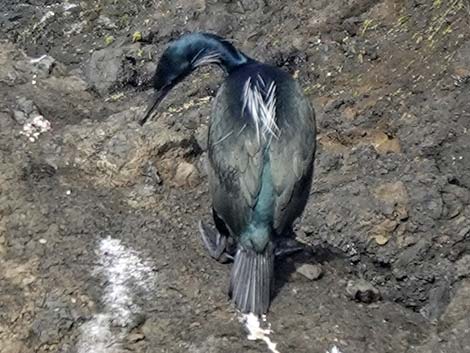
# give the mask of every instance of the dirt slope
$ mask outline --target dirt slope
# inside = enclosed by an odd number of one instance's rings
[[[200,70],[175,89],[162,106],[159,120],[140,128],[137,123],[150,96],[150,77],[166,42],[185,32],[204,29],[228,37],[247,54],[282,67],[298,78],[316,109],[319,132],[315,178],[306,212],[296,228],[299,239],[312,246],[313,256],[302,255],[278,264],[278,289],[268,319],[273,331],[270,336],[280,352],[375,352],[469,352],[470,244],[470,4],[465,0],[216,1],[148,1],[106,0],[56,3],[47,0],[11,1],[1,7],[0,26],[0,353],[60,352],[95,353],[145,352],[268,352],[265,342],[249,340],[226,296],[230,265],[217,264],[207,256],[198,238],[197,221],[210,219],[210,203],[204,170],[207,126],[211,103],[223,75],[214,68]],[[295,269],[305,262],[317,265],[315,280],[308,279]]]

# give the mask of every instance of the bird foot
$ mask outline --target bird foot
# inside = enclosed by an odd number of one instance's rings
[[[233,260],[233,256],[232,256],[226,252],[227,242],[227,236],[221,235],[218,231],[213,229],[201,221],[199,223],[199,228],[202,241],[209,253],[211,257],[222,263],[226,263]]]
[[[294,239],[288,237],[284,237],[277,241],[276,245],[275,254],[276,257],[283,257],[288,256],[301,251],[308,250],[308,247],[302,243]]]

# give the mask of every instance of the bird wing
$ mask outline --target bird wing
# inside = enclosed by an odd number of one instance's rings
[[[278,93],[281,99],[278,95],[277,117],[280,133],[277,139],[273,139],[270,146],[270,152],[271,170],[274,189],[276,194],[275,198],[273,227],[277,234],[282,235],[304,208],[309,195],[313,170],[313,163],[315,151],[316,134],[315,129],[315,116],[314,112],[297,83],[293,82]]]
[[[225,83],[219,90],[213,106],[209,131],[209,158],[210,162],[209,173],[209,185],[213,200],[213,207],[219,217],[225,222],[233,236],[239,235],[248,223],[253,208],[260,190],[261,182],[261,175],[263,166],[262,159],[262,149],[256,138],[256,132],[247,125],[241,117],[242,112],[238,100],[230,96]]]

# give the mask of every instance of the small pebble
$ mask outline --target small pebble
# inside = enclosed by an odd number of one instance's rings
[[[323,274],[323,271],[320,265],[304,264],[303,264],[296,269],[297,272],[310,280],[316,280],[320,278]]]
[[[39,243],[42,244],[46,244],[47,242],[47,240],[43,238],[41,238],[40,240],[39,238]]]
[[[178,165],[173,181],[178,186],[196,186],[199,182],[199,174],[196,167],[192,164],[184,161]]]
[[[145,339],[145,335],[142,333],[131,333],[127,338],[128,341],[134,343],[142,340]]]
[[[389,240],[390,239],[386,236],[382,235],[376,235],[375,238],[376,243],[379,245],[383,245],[387,244],[387,243]]]
[[[370,283],[363,279],[359,279],[354,281],[352,280],[348,281],[346,288],[346,293],[351,299],[356,300],[363,303],[371,303],[377,301],[382,297],[378,289],[376,288]]]

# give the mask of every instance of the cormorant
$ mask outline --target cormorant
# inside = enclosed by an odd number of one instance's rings
[[[274,279],[274,259],[277,254],[288,252],[287,244],[294,220],[303,212],[308,198],[312,179],[316,140],[315,113],[297,82],[287,73],[279,68],[256,61],[235,48],[229,41],[216,35],[205,33],[189,33],[169,43],[158,64],[153,83],[156,95],[145,116],[140,123],[144,124],[168,92],[195,69],[206,64],[216,64],[225,71],[226,77],[218,92],[213,105],[208,137],[209,182],[214,220],[217,230],[200,223],[201,236],[211,256],[219,260],[233,258],[229,293],[236,307],[243,312],[251,312],[258,315],[266,313],[269,307]],[[235,245],[235,252],[230,254],[228,243],[229,237]]]

